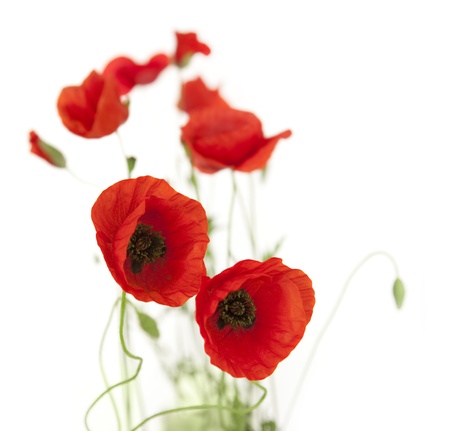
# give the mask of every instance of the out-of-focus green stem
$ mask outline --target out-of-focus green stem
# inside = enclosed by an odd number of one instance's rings
[[[90,406],[87,411],[85,415],[85,424],[86,430],[90,430],[87,420],[90,412],[93,408],[105,395],[109,393],[114,389],[118,387],[129,383],[136,379],[140,372],[142,366],[143,360],[141,357],[132,354],[128,349],[125,343],[124,334],[124,326],[126,303],[127,301],[125,292],[123,292],[121,298],[120,318],[119,331],[120,340],[123,351],[128,358],[136,360],[139,362],[135,372],[132,376],[113,385],[108,388],[98,396]]]
[[[267,389],[265,388],[259,383],[255,381],[251,381],[251,383],[258,387],[263,392],[260,398],[253,406],[245,408],[234,408],[226,406],[220,405],[210,405],[206,404],[200,405],[183,407],[167,410],[162,411],[150,416],[144,420],[130,431],[136,431],[146,423],[155,418],[175,413],[192,411],[203,410],[211,410],[215,409],[220,410],[224,410],[235,414],[239,414],[243,415],[251,412],[259,407],[266,397],[267,393]]]
[[[314,343],[310,353],[301,374],[294,392],[291,403],[287,411],[282,429],[285,429],[294,409],[295,403],[300,393],[315,355],[322,340],[329,327],[332,322],[353,278],[360,268],[366,264],[368,260],[376,256],[381,255],[387,257],[393,265],[396,277],[397,279],[399,276],[399,272],[397,264],[394,258],[388,253],[384,251],[374,251],[366,256],[353,270],[349,275],[343,286],[339,296],[333,308]]]

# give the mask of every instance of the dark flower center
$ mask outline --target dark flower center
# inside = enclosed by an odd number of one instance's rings
[[[217,311],[219,316],[217,323],[218,328],[222,330],[225,326],[229,325],[233,328],[241,327],[245,329],[252,327],[256,319],[256,308],[251,297],[245,290],[242,288],[234,292],[229,293],[225,299],[219,302]]]
[[[144,265],[152,263],[165,254],[166,250],[166,246],[165,241],[160,232],[157,231],[153,231],[153,227],[145,224],[138,224],[130,239],[127,249],[127,255],[131,261],[131,271],[135,274],[140,273]]]

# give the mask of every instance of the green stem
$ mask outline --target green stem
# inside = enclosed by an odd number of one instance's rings
[[[223,406],[226,393],[225,371],[224,373],[222,370],[220,377],[218,388],[219,388],[218,395],[218,404]],[[225,427],[224,417],[223,414],[223,409],[219,410],[219,422],[223,430]]]
[[[192,159],[191,157],[190,159],[190,163],[191,169],[190,180],[194,188],[195,194],[197,201],[201,202],[200,196],[200,192],[198,182],[198,178],[196,174]]]
[[[249,240],[251,245],[252,253],[254,259],[258,259],[258,255],[256,242],[255,227],[255,215],[254,200],[255,192],[253,182],[250,173],[249,178],[249,195],[250,209],[251,210],[247,211],[243,195],[238,188],[237,193],[242,212],[243,213],[246,224],[247,231],[249,236]]]
[[[123,330],[120,331],[123,336],[123,343],[121,339],[122,355],[121,354],[122,362],[122,376],[125,381],[128,377],[128,368],[127,357],[122,346],[126,344],[125,340],[129,340],[128,326],[128,322],[124,318],[123,325]],[[124,385],[122,388],[124,407],[125,411],[126,425],[126,429],[130,429],[132,421],[131,416],[130,393],[130,389],[129,385]],[[125,310],[123,313],[125,317]],[[122,311],[121,314],[122,317]]]
[[[231,170],[232,186],[232,194],[230,202],[228,219],[227,236],[227,266],[230,266],[230,264],[232,257],[231,245],[232,237],[233,215],[236,198],[237,192],[237,187],[235,175],[234,170]]]
[[[294,409],[296,401],[300,393],[315,355],[324,336],[332,322],[354,276],[366,262],[377,255],[381,255],[387,257],[393,265],[397,279],[399,276],[399,271],[395,259],[388,253],[384,251],[376,251],[367,255],[353,270],[348,277],[332,310],[315,341],[298,382],[291,402],[287,412],[283,428],[281,429],[285,429]]]
[[[278,422],[279,416],[279,406],[275,381],[275,377],[273,374],[270,378],[270,386],[271,396],[273,411],[273,415],[274,419]]]
[[[124,145],[120,135],[118,131],[116,131],[116,135],[117,135],[120,148],[122,155],[125,160],[126,167],[127,173],[127,178],[131,178],[131,172],[128,160],[128,157],[125,151]]]
[[[73,171],[67,166],[66,166],[65,170],[76,180],[79,182],[93,187],[100,188],[100,186],[96,184],[89,182],[81,178]]]
[[[126,294],[127,293],[123,292],[121,298],[120,320],[119,331],[121,345],[122,349],[126,356],[132,359],[139,361],[136,371],[132,376],[113,385],[108,388],[98,396],[90,406],[87,411],[85,415],[85,424],[86,430],[90,430],[87,420],[90,412],[93,408],[104,396],[108,394],[114,389],[118,387],[129,383],[136,379],[140,372],[142,366],[143,360],[141,357],[132,354],[127,348],[125,344],[124,336],[123,332],[124,326],[125,309],[126,301]]]
[[[254,258],[257,259],[258,255],[258,251],[256,241],[256,236],[255,232],[256,226],[256,192],[254,182],[254,175],[250,173],[248,177],[249,183],[249,191],[250,195],[249,199],[250,205],[250,213],[249,218],[250,222],[249,231],[250,239]]]
[[[103,349],[107,333],[111,323],[113,314],[116,307],[120,300],[119,297],[115,302],[112,308],[106,325],[101,338],[99,349],[99,364],[101,373],[105,387],[108,388],[109,384],[107,378],[103,363]],[[111,392],[108,393],[113,408],[115,417],[117,422],[118,430],[121,431],[121,423],[117,405],[113,396]]]
[[[255,381],[251,381],[251,383],[258,387],[263,393],[259,400],[251,407],[239,409],[221,405],[210,405],[206,404],[194,406],[189,406],[183,407],[162,411],[150,416],[144,420],[130,431],[135,431],[137,430],[146,423],[155,418],[175,413],[185,412],[189,411],[206,410],[210,410],[214,409],[219,410],[225,410],[237,414],[247,414],[253,411],[259,407],[266,397],[267,393],[267,389],[262,386],[262,385]]]

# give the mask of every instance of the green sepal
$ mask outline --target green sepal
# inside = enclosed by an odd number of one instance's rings
[[[132,157],[127,157],[127,164],[129,176],[131,177],[131,174],[135,167],[136,162],[136,158],[131,156]]]
[[[187,53],[182,57],[180,62],[177,65],[180,69],[185,68],[189,64],[191,59],[193,55],[193,53]]]
[[[405,290],[404,285],[400,278],[397,278],[394,283],[393,288],[393,293],[397,308],[400,309],[402,306],[404,299],[405,294]]]
[[[158,339],[160,335],[157,325],[156,321],[151,317],[145,313],[143,312],[137,311],[137,313],[139,321],[141,327],[150,337],[154,339]]]
[[[39,140],[39,146],[44,153],[48,156],[54,165],[55,166],[61,168],[65,168],[66,166],[66,160],[64,156],[61,151],[60,151],[51,145],[41,140]]]

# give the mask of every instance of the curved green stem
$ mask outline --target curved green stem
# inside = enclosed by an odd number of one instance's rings
[[[121,345],[122,353],[121,357],[122,373],[122,379],[127,379],[129,374],[128,369],[127,355],[125,353],[123,348],[126,344],[125,340],[129,341],[128,326],[128,321],[124,318],[123,326],[123,330],[120,331],[123,337],[123,341],[121,338]],[[131,419],[130,389],[129,385],[123,385],[122,388],[124,406],[125,414],[125,425],[126,429],[130,429],[132,420]],[[125,317],[125,312],[123,314]],[[121,314],[122,317],[122,311]]]
[[[129,383],[136,379],[140,372],[142,366],[143,360],[141,357],[132,354],[127,348],[125,344],[124,336],[123,332],[124,328],[125,307],[127,301],[125,292],[123,292],[121,298],[120,321],[119,332],[122,349],[125,355],[131,359],[139,361],[138,365],[135,372],[132,376],[117,383],[111,386],[101,393],[94,401],[90,406],[87,411],[85,415],[85,424],[86,430],[90,430],[87,420],[90,412],[93,408],[104,396],[108,394],[114,389],[118,387]]]
[[[396,277],[397,279],[399,276],[399,272],[397,264],[394,258],[388,253],[384,251],[376,251],[367,255],[352,271],[345,282],[338,298],[332,310],[315,341],[298,382],[290,405],[287,411],[283,429],[286,427],[291,416],[297,399],[300,393],[313,360],[319,346],[323,338],[334,318],[337,311],[354,276],[367,261],[378,255],[382,255],[388,258],[393,265]]]
[[[151,420],[159,417],[175,413],[185,412],[189,411],[206,410],[225,410],[235,414],[247,414],[253,411],[259,407],[266,397],[267,393],[267,389],[262,386],[262,385],[255,381],[251,381],[252,385],[253,384],[263,391],[263,393],[259,400],[252,406],[247,408],[243,408],[239,409],[221,405],[210,405],[206,404],[194,406],[189,406],[183,407],[162,411],[150,416],[144,420],[130,431],[135,431]]]
[[[101,187],[97,184],[95,184],[85,180],[80,177],[73,171],[67,166],[66,165],[65,169],[73,178],[79,182],[93,187],[99,188]]]
[[[109,385],[103,363],[103,349],[107,333],[111,323],[114,311],[116,307],[120,300],[119,297],[114,303],[112,308],[106,325],[101,338],[99,349],[99,364],[102,377],[105,386],[107,389]],[[111,392],[108,393],[110,398],[114,413],[117,423],[118,431],[121,431],[121,423],[117,405],[113,396]]]

